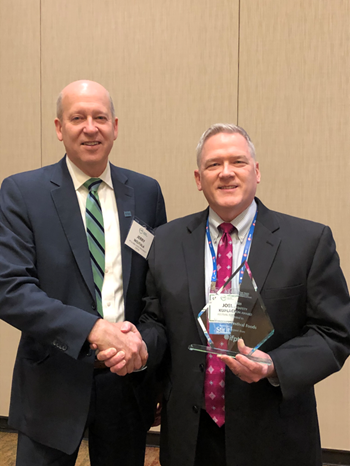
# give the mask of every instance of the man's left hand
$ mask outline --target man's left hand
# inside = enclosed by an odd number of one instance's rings
[[[98,323],[103,323],[108,326],[115,326],[122,335],[130,336],[131,344],[136,337],[137,346],[133,345],[134,350],[138,348],[138,353],[132,353],[132,358],[126,353],[130,352],[127,339],[125,349],[123,346],[119,347],[113,345],[113,339],[109,338],[111,344],[102,346],[95,342],[94,333],[90,332],[89,338],[90,344],[90,348],[94,350],[98,350],[97,359],[104,362],[106,366],[110,368],[111,372],[115,373],[118,375],[123,376],[136,370],[140,370],[144,365],[145,367],[148,357],[147,348],[139,333],[134,325],[128,321],[118,324],[111,324],[99,318]]]
[[[257,382],[264,378],[271,378],[276,377],[275,369],[271,358],[267,353],[257,350],[252,354],[259,358],[267,359],[271,361],[271,365],[266,364],[253,361],[244,356],[249,354],[253,349],[246,346],[241,338],[238,342],[238,349],[241,354],[238,354],[235,358],[228,356],[220,355],[218,356],[229,368],[235,375],[243,381],[249,383]]]

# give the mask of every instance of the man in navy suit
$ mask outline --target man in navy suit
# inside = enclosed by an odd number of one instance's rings
[[[154,413],[152,380],[147,380],[147,374],[129,374],[147,363],[147,349],[134,325],[141,312],[148,262],[124,243],[134,216],[152,228],[166,222],[164,200],[158,183],[154,179],[109,164],[108,157],[119,129],[109,92],[99,84],[91,81],[78,81],[70,84],[61,92],[57,103],[56,134],[66,149],[66,156],[58,163],[29,172],[18,174],[5,179],[2,185],[0,203],[0,318],[22,331],[13,377],[9,422],[19,432],[17,458],[17,466],[74,465],[85,427],[89,427],[89,447],[92,466],[143,465],[146,433]],[[101,182],[98,191],[103,217],[105,244],[105,266],[102,293],[102,312],[98,314],[94,280],[86,232],[85,206],[89,192],[84,183],[91,178],[100,178]],[[93,349],[116,348],[124,357],[120,372],[124,377],[118,377],[98,361]]]
[[[314,386],[318,382],[341,368],[350,351],[350,299],[330,229],[323,225],[269,210],[255,195],[260,173],[253,144],[245,131],[236,125],[216,124],[204,133],[197,147],[198,166],[195,177],[198,189],[204,193],[209,205],[206,210],[173,221],[159,228],[149,256],[149,269],[146,282],[148,297],[139,328],[148,349],[148,371],[160,363],[167,350],[171,356],[165,365],[166,379],[163,404],[160,458],[162,466],[322,466]],[[225,255],[231,259],[231,270],[236,270],[245,255],[275,330],[274,334],[255,352],[256,356],[270,360],[270,366],[239,355],[234,359],[227,356],[207,356],[199,352],[189,352],[188,347],[192,344],[206,345],[206,338],[197,320],[198,314],[208,301],[210,292],[219,274],[219,259],[216,266],[213,259],[220,255],[224,227],[230,227],[228,243],[234,247]],[[243,354],[250,351],[241,339],[238,347]],[[106,363],[116,371],[112,357]],[[212,376],[218,366],[218,382]],[[108,350],[98,358],[112,356]],[[225,389],[219,394],[217,386]]]

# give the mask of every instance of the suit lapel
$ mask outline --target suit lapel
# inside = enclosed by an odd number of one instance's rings
[[[208,209],[193,216],[187,227],[188,233],[183,242],[183,249],[186,269],[189,287],[189,295],[193,314],[196,321],[199,334],[204,345],[206,345],[206,340],[197,320],[198,315],[205,304],[205,261],[204,257],[205,243],[205,225],[208,214]]]
[[[65,234],[69,243],[74,257],[84,280],[88,288],[92,298],[95,299],[94,290],[94,285],[88,246],[83,222],[81,217],[81,213],[78,202],[73,183],[64,158],[56,165],[51,181],[52,185],[51,195]]]
[[[131,248],[125,245],[125,240],[131,225],[133,217],[135,214],[135,208],[134,189],[126,184],[128,179],[124,173],[117,167],[111,164],[111,175],[117,204],[120,229],[122,261],[123,279],[123,287],[124,299],[125,299],[129,283],[131,270],[132,256],[132,252]]]
[[[257,221],[254,233],[251,249],[249,256],[248,263],[252,271],[253,276],[260,292],[263,287],[279,247],[281,239],[275,232],[280,228],[274,214],[269,210],[257,199],[258,211]]]

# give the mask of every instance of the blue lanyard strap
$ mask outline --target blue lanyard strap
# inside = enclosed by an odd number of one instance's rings
[[[215,282],[216,284],[217,278],[217,268],[216,257],[214,249],[212,242],[210,233],[209,228],[209,217],[208,217],[206,225],[206,233],[208,244],[209,246],[212,259],[213,266],[213,270],[211,280],[211,282]]]
[[[217,282],[217,267],[216,256],[212,242],[209,227],[209,217],[206,224],[206,234],[211,255],[213,264],[213,270],[211,280],[212,284]],[[249,230],[243,253],[241,264],[238,269],[242,267],[242,265],[247,259],[252,240],[253,235],[256,223],[257,211]],[[239,284],[241,284],[244,272],[244,268],[242,268],[240,272],[239,280]],[[231,276],[226,283],[230,281],[233,277],[237,271],[237,269]]]

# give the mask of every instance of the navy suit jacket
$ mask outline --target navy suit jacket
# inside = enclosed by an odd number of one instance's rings
[[[33,171],[14,175],[4,180],[0,195],[0,318],[22,331],[14,370],[9,422],[14,427],[38,442],[71,454],[77,447],[82,436],[89,408],[93,369],[94,352],[90,351],[86,338],[98,318],[96,308],[93,278],[86,235],[73,183],[64,157],[59,163]],[[166,222],[164,200],[158,183],[152,179],[134,172],[111,165],[111,175],[117,203],[121,236],[122,264],[125,311],[125,319],[135,323],[141,314],[147,268],[147,261],[124,244],[127,233],[134,215],[153,228]],[[152,416],[152,407],[149,397],[149,404],[141,406],[146,425]]]
[[[350,301],[346,283],[339,265],[339,260],[330,229],[323,225],[271,211],[258,200],[258,215],[248,262],[275,329],[274,335],[262,345],[261,350],[271,354],[279,379],[280,387],[273,387],[266,378],[254,384],[243,383],[226,367],[226,420],[225,427],[227,464],[239,466],[322,466],[321,453],[314,392],[314,384],[341,368],[350,350]],[[207,344],[197,320],[198,313],[205,306],[205,269],[204,265],[206,210],[171,222],[159,228],[150,254],[147,281],[147,304],[139,327],[149,351],[148,367],[158,366],[168,349],[171,356],[165,366],[167,381],[162,416],[161,449],[161,463],[165,466],[194,466],[200,411],[204,405],[203,392],[206,354],[188,351],[189,344]]]

